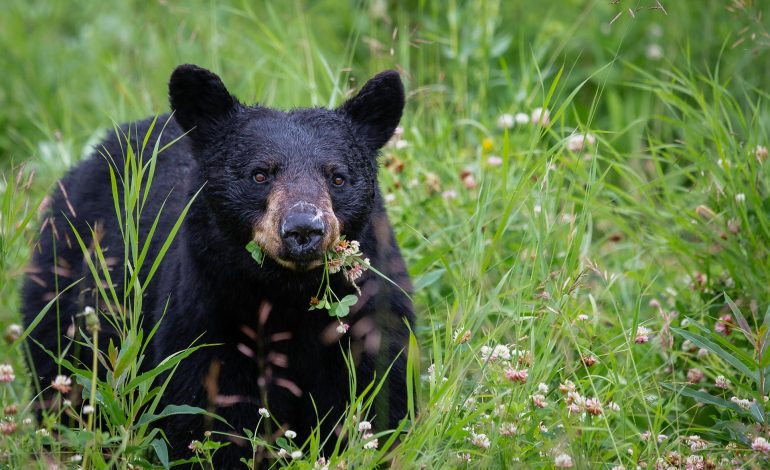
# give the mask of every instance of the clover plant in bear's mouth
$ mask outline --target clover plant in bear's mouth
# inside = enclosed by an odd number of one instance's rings
[[[350,307],[356,303],[361,292],[356,282],[364,272],[372,267],[368,258],[364,258],[358,241],[354,240],[349,241],[342,237],[339,241],[324,254],[324,270],[322,280],[316,295],[309,300],[310,306],[309,310],[327,310],[331,317],[342,318],[348,315]],[[350,294],[340,298],[332,290],[330,284],[330,274],[334,274],[341,271],[346,279],[355,287],[357,294]],[[255,261],[261,265],[264,261],[264,253],[256,241],[252,240],[246,245],[246,249]],[[345,326],[340,319],[341,329],[346,330]]]

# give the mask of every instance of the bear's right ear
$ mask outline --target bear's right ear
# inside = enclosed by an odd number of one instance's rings
[[[169,102],[175,118],[186,133],[194,129],[190,135],[193,140],[206,139],[211,128],[234,113],[239,105],[238,101],[230,94],[219,77],[208,70],[192,64],[185,64],[177,67],[173,72],[169,81]]]
[[[369,148],[374,151],[379,150],[392,136],[399,123],[405,103],[404,86],[397,71],[390,70],[382,72],[369,80],[363,87],[356,96],[345,102],[337,111],[349,116],[355,126],[357,131],[365,140]]]

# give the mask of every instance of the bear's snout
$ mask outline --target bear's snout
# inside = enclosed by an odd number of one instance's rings
[[[298,261],[310,261],[320,256],[319,249],[325,234],[325,228],[322,211],[314,205],[306,202],[299,202],[289,209],[282,220],[280,234],[287,252],[293,258]]]

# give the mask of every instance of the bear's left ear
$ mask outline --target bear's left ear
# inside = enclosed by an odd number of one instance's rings
[[[239,105],[238,101],[230,94],[219,77],[215,74],[204,68],[195,65],[185,64],[177,67],[173,72],[169,81],[169,99],[171,108],[174,112],[174,117],[181,126],[185,132],[190,132],[190,137],[195,141],[205,140],[209,136],[209,132],[218,124],[234,113]]]
[[[405,103],[404,88],[398,72],[389,70],[380,73],[368,81],[355,97],[351,98],[338,108],[338,112],[345,114],[352,120],[358,132],[366,141],[369,148],[375,151],[380,149],[390,139],[399,123]]]

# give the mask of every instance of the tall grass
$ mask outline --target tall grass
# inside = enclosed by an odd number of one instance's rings
[[[279,106],[336,105],[369,73],[388,67],[401,68],[410,93],[401,137],[383,151],[380,183],[415,285],[419,321],[414,340],[419,349],[418,413],[397,447],[385,445],[392,434],[379,436],[379,450],[365,450],[354,421],[366,415],[371,394],[359,397],[342,423],[351,445],[330,457],[329,466],[370,467],[385,461],[398,468],[496,467],[550,467],[570,461],[578,468],[705,465],[757,467],[768,465],[760,438],[768,438],[766,398],[770,219],[768,215],[768,115],[762,81],[768,70],[764,20],[754,3],[701,2],[698,8],[662,0],[665,11],[606,3],[424,2],[323,2],[142,5],[152,27],[129,21],[140,7],[128,1],[108,7],[87,3],[71,9],[57,4],[10,2],[0,32],[4,48],[0,120],[0,163],[4,164],[0,250],[0,318],[7,323],[18,321],[17,281],[35,237],[35,208],[58,176],[111,120],[137,119],[165,109],[165,80],[176,63],[196,62],[219,71],[243,101]],[[143,205],[141,187],[151,182],[153,158],[162,150],[145,141],[147,161],[127,149],[124,167],[115,167],[112,190],[125,241],[126,291],[99,293],[121,337],[102,367],[112,373],[95,380],[90,365],[62,364],[84,388],[83,399],[98,397],[98,413],[76,428],[64,429],[54,422],[24,424],[31,398],[17,342],[0,349],[1,359],[15,366],[16,381],[2,385],[2,404],[16,404],[21,411],[4,419],[17,427],[0,441],[11,463],[27,465],[81,454],[87,466],[165,465],[163,440],[149,425],[165,412],[200,410],[157,410],[160,392],[140,370],[142,350],[150,338],[141,333],[141,267],[152,267],[136,228]],[[307,469],[320,457],[320,434],[306,443],[270,442],[253,435],[253,446],[302,452],[302,458],[279,463]],[[550,109],[549,122],[498,127],[500,114],[532,113],[537,107]],[[99,247],[82,243],[93,276],[107,277]],[[204,438],[198,456],[205,463],[217,446]],[[11,157],[26,164],[22,177],[9,167]],[[590,133],[596,140],[579,148],[574,137]],[[192,351],[187,349],[165,365],[170,369]],[[83,340],[89,348],[96,337],[91,332]],[[56,428],[62,438],[45,437]]]

